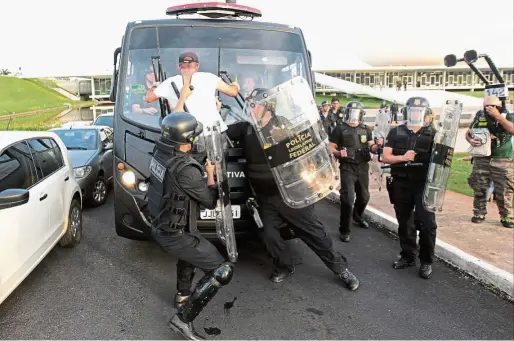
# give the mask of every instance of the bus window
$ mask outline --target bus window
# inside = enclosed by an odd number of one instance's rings
[[[158,101],[149,104],[144,101],[148,78],[152,78],[151,57],[159,55],[168,78],[178,74],[178,56],[185,51],[194,51],[200,58],[200,71],[216,74],[220,71],[226,71],[233,81],[238,81],[242,88],[241,95],[246,96],[256,87],[274,87],[296,76],[307,77],[306,73],[309,69],[305,60],[305,50],[300,36],[293,33],[276,31],[200,26],[165,26],[154,28],[134,28],[129,36],[128,64],[125,68],[125,74],[120,74],[123,92],[118,98],[123,101],[123,118],[158,130],[160,114]],[[235,98],[219,94],[224,106],[226,123],[230,124],[240,119],[243,111]],[[134,108],[155,108],[141,112]],[[156,37],[158,36],[159,46]]]

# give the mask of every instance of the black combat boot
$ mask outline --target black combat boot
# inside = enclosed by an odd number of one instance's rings
[[[415,266],[416,264],[415,260],[413,259],[406,259],[402,257],[393,263],[393,268],[396,269],[404,269],[411,266]]]
[[[351,238],[349,234],[341,234],[340,237],[341,241],[346,242],[350,242]]]
[[[338,275],[341,280],[343,281],[345,285],[349,290],[353,291],[357,290],[360,284],[360,283],[356,276],[353,274],[347,269],[345,269]]]
[[[421,278],[428,279],[431,277],[432,272],[432,268],[430,264],[421,264],[419,271],[419,275]]]
[[[270,279],[272,282],[279,283],[283,281],[295,272],[295,267],[289,268],[280,267],[276,267],[271,275]]]
[[[504,227],[509,228],[514,228],[514,218],[506,216],[507,217],[502,217],[500,221]]]
[[[169,327],[176,332],[178,332],[183,335],[186,339],[191,340],[202,340],[206,339],[202,337],[195,332],[192,321],[189,323],[183,322],[177,314],[176,314],[170,319],[169,323]]]
[[[231,281],[233,273],[233,264],[223,264],[210,273],[206,273],[197,283],[194,290],[184,304],[171,319],[169,322],[169,327],[173,330],[180,333],[186,338],[192,340],[200,340],[204,338],[196,334],[192,322],[212,299],[214,297],[221,287],[227,284]]]
[[[365,229],[369,228],[369,224],[365,220],[361,218],[362,219],[355,219],[354,217],[354,220],[358,227],[365,228]]]
[[[485,219],[485,215],[481,214],[479,215],[480,214],[475,214],[471,219],[472,222],[475,223],[480,223],[484,221]]]

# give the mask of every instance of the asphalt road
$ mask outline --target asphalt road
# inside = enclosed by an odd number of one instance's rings
[[[513,339],[514,305],[498,297],[477,283],[441,263],[435,265],[434,277],[430,280],[419,279],[416,268],[395,271],[391,265],[398,255],[398,242],[382,231],[356,229],[351,243],[345,245],[337,239],[338,209],[332,203],[322,203],[317,206],[321,219],[329,226],[337,248],[349,258],[350,268],[361,280],[361,288],[355,292],[346,291],[315,255],[300,242],[291,244],[303,261],[293,276],[281,284],[275,284],[267,280],[272,267],[259,243],[245,242],[239,244],[240,257],[233,281],[219,293],[196,321],[197,330],[203,335],[217,339]],[[69,250],[56,247],[0,307],[0,339],[176,339],[180,336],[167,329],[166,323],[172,314],[172,301],[175,285],[175,263],[153,243],[131,241],[117,237],[113,227],[112,195],[105,206],[84,211],[84,239],[78,247]],[[234,300],[233,308],[225,309]]]

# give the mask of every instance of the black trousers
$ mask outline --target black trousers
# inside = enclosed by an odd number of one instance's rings
[[[391,112],[392,121],[391,122],[393,121],[398,122],[398,112]]]
[[[419,244],[420,248],[419,253],[419,258],[422,264],[431,264],[433,263],[436,240],[436,233],[437,227],[435,213],[427,211],[424,207],[422,201],[424,186],[423,182],[410,181],[407,179],[398,179],[393,176],[393,193],[394,207],[399,226],[398,231],[401,249],[401,256],[406,259],[413,260],[415,256],[417,248],[417,234],[416,230],[419,230]]]
[[[341,182],[340,195],[341,208],[340,209],[340,233],[345,235],[350,234],[351,230],[352,218],[357,221],[362,219],[362,216],[370,199],[369,186],[369,164],[366,162],[355,166],[348,170],[343,168],[340,173]]]
[[[177,291],[183,295],[189,295],[195,270],[197,268],[201,269],[204,273],[208,274],[222,265],[225,261],[224,257],[220,254],[216,247],[198,233],[190,233],[179,229],[169,232],[154,228],[152,231],[152,236],[164,251],[172,255],[178,259],[177,266]]]
[[[275,266],[286,268],[293,268],[294,262],[291,251],[280,233],[280,228],[284,222],[289,224],[293,228],[295,233],[309,248],[315,252],[318,256],[333,273],[338,274],[345,270],[347,265],[346,258],[334,250],[332,239],[327,233],[323,225],[318,219],[313,205],[300,209],[295,209],[291,208],[285,204],[280,194],[274,195],[257,195],[260,208],[260,213],[263,223],[263,235],[264,243],[268,252],[273,260]]]

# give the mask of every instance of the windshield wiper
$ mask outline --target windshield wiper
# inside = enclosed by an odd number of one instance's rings
[[[166,74],[163,70],[162,64],[161,63],[160,56],[152,56],[151,61],[153,69],[155,81],[161,83],[167,79]],[[164,98],[159,98],[159,102],[161,111],[161,118],[163,118],[167,116],[167,114],[171,113],[171,109],[168,100]],[[155,59],[157,62],[157,68],[154,63]]]
[[[76,146],[70,146],[72,147],[67,147],[68,150],[88,150],[88,148]]]
[[[244,109],[244,106],[245,100],[241,93],[239,92],[238,91],[238,95],[235,99],[241,108],[242,109]],[[234,83],[233,82],[227,71],[219,71],[221,79],[222,77],[222,80],[224,75],[228,81],[223,80],[228,84]]]

